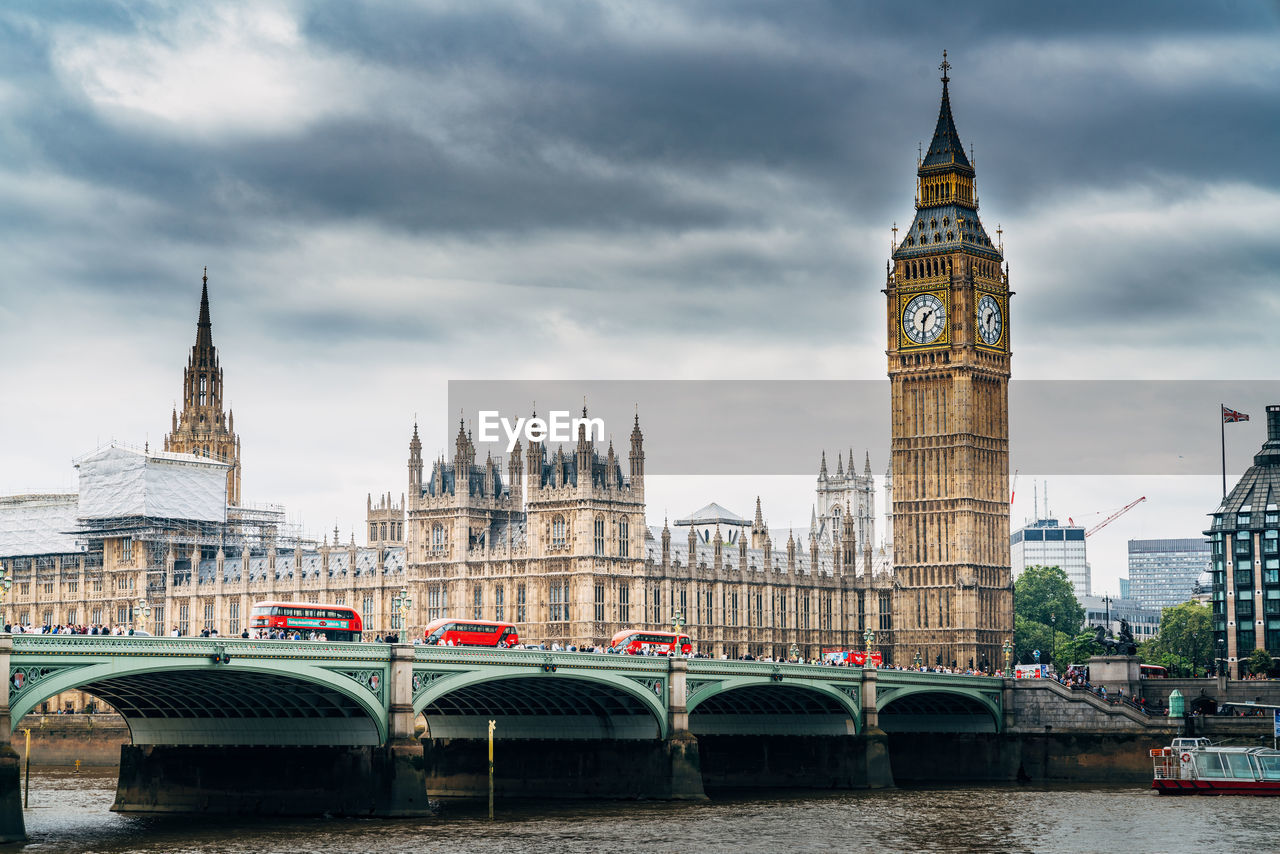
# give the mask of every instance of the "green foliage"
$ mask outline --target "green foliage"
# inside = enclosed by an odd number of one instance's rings
[[[1059,669],[1063,670],[1073,664],[1086,664],[1092,656],[1105,654],[1104,648],[1096,642],[1094,633],[1090,631],[1083,631],[1072,637],[1066,637],[1060,634],[1057,648]]]
[[[1163,609],[1158,636],[1140,645],[1140,652],[1145,662],[1164,666],[1174,675],[1195,675],[1202,672],[1213,660],[1213,639],[1211,612],[1209,608],[1196,602],[1187,602],[1182,604]]]
[[[1271,654],[1265,649],[1259,648],[1254,650],[1246,661],[1247,666],[1250,672],[1255,675],[1268,673],[1273,668],[1274,664]]]
[[[1084,618],[1084,609],[1076,599],[1071,583],[1066,574],[1059,567],[1032,566],[1025,569],[1015,581],[1014,602],[1015,616],[1021,616],[1027,620],[1047,626],[1052,622],[1060,633],[1073,636],[1081,630]]]
[[[1090,653],[1084,651],[1078,637],[1084,618],[1084,609],[1075,598],[1072,586],[1065,573],[1058,567],[1032,566],[1023,571],[1015,581],[1014,602],[1015,625],[1014,640],[1016,662],[1021,663],[1036,663],[1032,652],[1038,648],[1041,652],[1040,663],[1054,663],[1061,671],[1067,664],[1087,660]],[[1059,662],[1051,661],[1056,650]],[[1093,645],[1091,635],[1087,645]]]

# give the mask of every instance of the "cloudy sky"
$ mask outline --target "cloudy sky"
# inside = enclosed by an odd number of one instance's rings
[[[246,500],[284,503],[311,531],[360,529],[366,492],[404,491],[406,439],[416,416],[430,457],[448,442],[450,380],[876,379],[884,376],[883,274],[893,225],[911,219],[917,143],[927,143],[937,115],[940,51],[950,52],[954,115],[963,141],[974,146],[984,225],[1003,228],[1013,286],[1014,373],[1019,379],[1252,379],[1256,392],[1226,403],[1253,412],[1253,422],[1230,427],[1230,467],[1238,472],[1262,439],[1262,403],[1280,400],[1277,359],[1280,319],[1280,13],[1274,3],[875,4],[810,2],[254,3],[8,3],[0,16],[0,494],[75,486],[71,458],[110,440],[161,443],[194,333],[202,267],[208,265],[214,329],[244,451]],[[1090,542],[1100,586],[1115,590],[1127,537],[1196,536],[1220,492],[1220,478],[1171,469],[1161,476],[1049,476],[1052,510],[1088,522],[1144,493],[1151,500]],[[748,462],[739,477],[665,477],[650,484],[650,518],[682,514],[712,499],[745,513],[760,492],[773,526],[808,524],[812,477],[754,476]],[[819,451],[832,426],[799,423],[777,442]],[[1030,515],[1031,472],[1023,471],[1014,520]],[[1185,413],[1215,439],[1216,411]],[[881,448],[885,437],[849,435],[842,445]],[[1149,429],[1136,410],[1131,434]]]

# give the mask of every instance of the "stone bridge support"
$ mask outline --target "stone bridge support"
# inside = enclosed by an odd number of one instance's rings
[[[894,786],[894,780],[891,768],[887,734],[880,728],[877,704],[877,670],[872,667],[866,667],[863,671],[862,694],[863,731],[860,735],[863,741],[861,754],[863,766],[860,770],[863,783],[867,788],[889,788]]]
[[[10,660],[13,648],[12,635],[0,634],[0,673],[4,674],[3,683],[0,687],[0,843],[27,841],[21,798],[20,760],[11,743],[12,722],[10,710],[9,684]]]

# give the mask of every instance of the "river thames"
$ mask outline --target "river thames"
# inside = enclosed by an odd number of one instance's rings
[[[979,786],[826,793],[777,793],[748,797],[720,797],[705,803],[635,802],[501,803],[493,822],[481,811],[453,809],[429,820],[289,819],[119,815],[109,812],[115,789],[115,770],[95,769],[78,774],[61,768],[32,770],[27,846],[0,846],[0,851],[53,852],[228,852],[346,854],[369,851],[522,854],[529,852],[840,852],[1174,852],[1200,850],[1236,852],[1275,851],[1280,843],[1280,798],[1167,798],[1141,786]]]

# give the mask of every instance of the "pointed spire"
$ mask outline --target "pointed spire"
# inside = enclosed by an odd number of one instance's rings
[[[819,479],[826,479],[828,472],[825,450],[823,450],[821,458],[819,477]]]
[[[949,101],[949,71],[952,65],[947,61],[945,49],[940,67],[943,73],[941,79],[943,86],[939,116],[932,141],[921,165],[921,171],[938,166],[955,166],[972,172],[972,168],[956,130]]]
[[[843,456],[842,452],[838,452],[837,465],[837,476],[843,477],[844,473],[843,462]],[[850,463],[852,470],[852,457]]]
[[[864,474],[869,477],[872,473],[869,456],[869,449],[866,453],[864,469]]]
[[[196,348],[212,348],[211,325],[207,285],[208,279],[206,265],[204,272],[198,323]]]
[[[755,514],[753,522],[755,527],[759,528],[763,527],[764,522],[762,514],[761,498],[758,494],[756,501]]]

